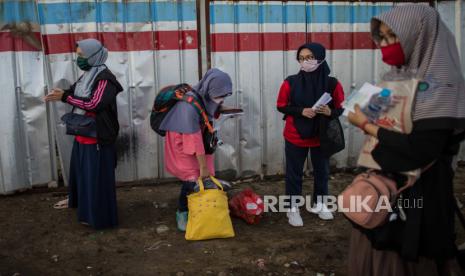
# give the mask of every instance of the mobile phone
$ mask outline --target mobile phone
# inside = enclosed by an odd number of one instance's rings
[[[224,114],[234,114],[243,113],[243,109],[239,108],[235,108],[231,109],[223,110],[219,113]]]

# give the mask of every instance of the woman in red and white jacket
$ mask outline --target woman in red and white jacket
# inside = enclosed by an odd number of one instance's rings
[[[341,106],[344,99],[344,92],[342,86],[335,78],[329,77],[330,69],[325,59],[325,48],[319,43],[309,43],[301,46],[297,52],[297,59],[301,67],[299,72],[286,78],[281,86],[277,102],[277,109],[285,115],[285,126],[284,130],[286,165],[286,195],[290,196],[291,209],[287,214],[291,226],[303,226],[303,222],[294,196],[302,196],[302,189],[303,167],[310,149],[314,178],[313,211],[318,214],[321,219],[328,220],[333,219],[333,215],[327,208],[322,197],[328,195],[329,161],[329,153],[324,151],[320,145],[320,129],[323,122],[322,117],[336,118],[341,115],[343,110]],[[326,91],[332,95],[332,101],[327,105],[311,108]]]

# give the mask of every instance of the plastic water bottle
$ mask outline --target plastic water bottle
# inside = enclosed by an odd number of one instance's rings
[[[367,116],[369,121],[371,122],[375,122],[380,116],[382,112],[386,112],[389,108],[391,104],[391,92],[390,90],[385,88],[380,92],[376,94],[371,97],[369,103],[362,110],[363,113]]]

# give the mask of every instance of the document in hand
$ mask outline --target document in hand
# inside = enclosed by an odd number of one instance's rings
[[[356,91],[349,96],[343,103],[343,108],[345,109],[343,113],[344,116],[348,116],[349,112],[354,112],[354,108],[357,103],[361,108],[362,108],[367,105],[370,99],[373,95],[378,93],[381,92],[382,88],[373,85],[369,83],[364,83],[362,87],[357,91]]]
[[[329,93],[325,92],[313,106],[312,109],[314,110],[319,106],[328,104],[332,99],[331,95]]]

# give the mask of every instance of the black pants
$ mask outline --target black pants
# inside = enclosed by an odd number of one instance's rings
[[[178,209],[181,213],[182,212],[188,211],[188,204],[187,195],[192,192],[193,192],[195,184],[197,183],[193,182],[185,181],[181,183],[183,184],[182,185],[178,201]]]
[[[299,147],[287,141],[285,143],[286,171],[286,195],[294,196],[295,195],[302,196],[303,168],[304,164],[310,149],[311,161],[313,166],[314,186],[314,190],[312,199],[315,204],[318,196],[323,196],[328,195],[329,162],[329,158],[326,158],[319,147],[314,147],[310,148],[306,147]]]

